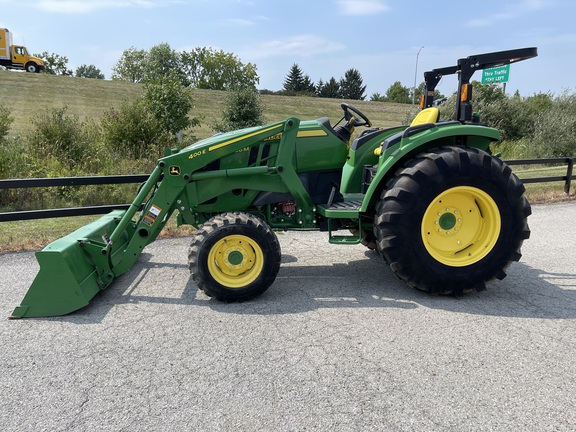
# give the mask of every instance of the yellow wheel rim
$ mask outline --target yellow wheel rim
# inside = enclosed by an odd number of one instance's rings
[[[436,197],[428,207],[423,217],[421,229],[422,238],[426,249],[434,259],[448,266],[461,267],[473,264],[484,258],[494,247],[498,239],[501,228],[501,219],[498,207],[494,200],[484,191],[473,187],[462,186],[449,189]]]
[[[263,252],[259,245],[249,237],[241,235],[230,235],[219,240],[210,250],[208,257],[208,269],[212,277],[220,284],[229,288],[241,288],[255,281],[260,274],[263,268]]]

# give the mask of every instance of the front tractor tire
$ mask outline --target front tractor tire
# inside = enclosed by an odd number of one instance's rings
[[[189,266],[192,276],[198,287],[211,297],[224,302],[239,302],[248,300],[260,295],[268,289],[275,279],[279,270],[281,258],[280,246],[276,235],[262,220],[248,213],[235,212],[221,214],[210,219],[195,232],[189,251]]]
[[[524,186],[505,163],[478,149],[461,147],[447,147],[430,151],[415,158],[397,172],[381,195],[374,224],[378,250],[395,274],[410,286],[432,294],[460,294],[473,290],[482,291],[487,282],[495,278],[504,279],[507,266],[521,258],[520,247],[530,234],[526,218],[531,214],[530,206],[524,195]]]

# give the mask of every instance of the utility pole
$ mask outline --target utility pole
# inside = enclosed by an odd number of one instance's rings
[[[412,104],[416,103],[415,102],[415,92],[417,75],[418,63],[418,59],[420,52],[424,47],[425,46],[421,46],[417,53],[416,57],[416,61],[414,78],[414,82],[412,92],[413,92],[412,97]]]

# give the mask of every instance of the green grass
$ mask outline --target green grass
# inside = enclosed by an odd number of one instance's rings
[[[141,86],[112,81],[98,80],[9,71],[0,71],[0,93],[2,97],[1,102],[12,111],[13,122],[11,128],[10,136],[25,135],[30,128],[30,119],[39,113],[54,108],[68,107],[68,114],[78,115],[80,119],[98,119],[108,110],[113,107],[119,107],[124,100],[133,100],[142,90]]]
[[[0,253],[3,252],[21,250],[31,250],[40,249],[49,243],[97,219],[100,216],[85,216],[81,217],[62,218],[6,222],[0,223]]]
[[[142,85],[122,81],[100,80],[9,71],[0,71],[0,102],[12,110],[14,121],[11,126],[10,136],[26,135],[30,127],[30,119],[41,112],[66,106],[68,115],[77,115],[81,120],[91,120],[98,121],[104,113],[112,108],[119,108],[124,101],[132,102],[144,90]],[[290,117],[295,117],[305,120],[328,116],[334,123],[343,115],[340,106],[341,100],[317,98],[264,95],[262,99],[266,122],[275,122]],[[195,107],[189,115],[200,119],[201,125],[192,131],[198,139],[206,138],[214,133],[212,126],[221,117],[226,99],[226,92],[195,89],[192,93]],[[385,127],[401,124],[409,110],[414,109],[411,105],[363,101],[349,101],[367,115],[375,125]]]
[[[101,217],[99,214],[94,216],[83,216],[8,222],[0,222],[0,253],[29,250],[38,250],[50,243]],[[186,226],[177,227],[175,217],[172,217],[167,223],[159,238],[165,237],[186,236],[190,235],[194,230],[190,227]]]

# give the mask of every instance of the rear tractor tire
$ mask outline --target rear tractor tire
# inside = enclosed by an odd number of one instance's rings
[[[371,230],[363,230],[362,233],[361,244],[365,246],[367,248],[371,250],[375,250],[377,249],[376,238],[373,231]],[[350,231],[352,235],[357,236],[360,230],[356,229],[351,229]]]
[[[223,302],[239,302],[251,299],[260,295],[268,289],[275,279],[279,270],[281,258],[280,246],[276,235],[262,220],[248,213],[234,212],[221,214],[210,219],[195,232],[189,251],[189,267],[194,281],[207,295]]]
[[[495,278],[504,279],[507,266],[521,258],[520,247],[530,234],[527,221],[532,209],[524,196],[524,186],[505,163],[478,149],[461,147],[447,147],[433,150],[410,161],[389,181],[378,204],[374,227],[379,252],[395,274],[410,286],[429,293],[460,295],[465,292],[485,289],[485,283]]]

